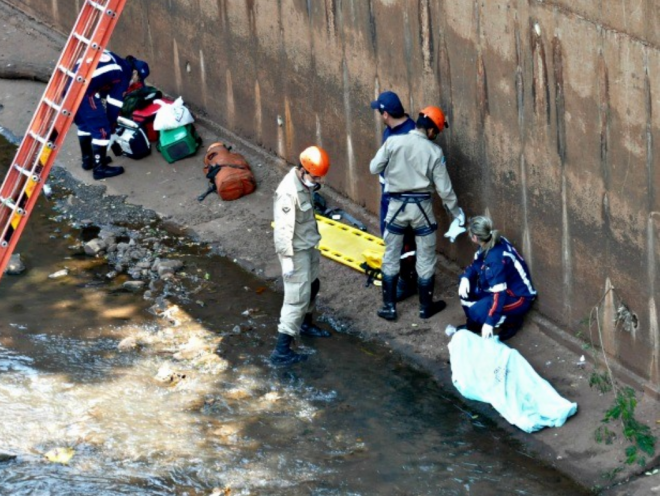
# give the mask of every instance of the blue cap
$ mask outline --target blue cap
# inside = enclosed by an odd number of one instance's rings
[[[133,59],[132,63],[133,67],[138,73],[141,80],[145,80],[149,76],[150,72],[149,66],[148,66],[147,62],[137,59]]]
[[[146,79],[149,75],[150,74],[150,70],[148,65],[147,62],[136,59],[134,65],[134,67],[137,71],[139,75],[142,80]]]
[[[400,116],[404,115],[404,108],[397,94],[391,91],[387,91],[380,94],[376,100],[371,102],[371,109],[387,112],[394,116]]]

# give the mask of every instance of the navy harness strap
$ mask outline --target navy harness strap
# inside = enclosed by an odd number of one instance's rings
[[[415,229],[414,231],[415,235],[420,237],[429,235],[433,233],[437,230],[437,224],[431,223],[430,219],[421,205],[422,202],[427,201],[431,199],[431,193],[421,193],[405,192],[403,193],[389,193],[390,198],[401,201],[401,205],[387,224],[386,229],[390,232],[397,235],[403,235],[406,228],[396,224],[394,222],[399,213],[405,209],[406,205],[412,203],[416,204],[421,211],[425,219],[427,226]]]

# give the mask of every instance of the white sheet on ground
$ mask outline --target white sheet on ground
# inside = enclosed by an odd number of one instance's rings
[[[466,398],[490,403],[507,421],[528,433],[547,427],[561,427],[568,417],[576,413],[577,405],[561,397],[550,384],[537,373],[519,352],[500,342],[497,338],[485,339],[467,330],[461,330],[454,334],[448,346],[450,354],[453,383],[460,393]]]

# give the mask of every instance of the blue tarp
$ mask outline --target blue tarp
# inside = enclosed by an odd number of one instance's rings
[[[577,405],[561,397],[550,384],[537,373],[519,352],[500,342],[497,338],[485,339],[467,330],[462,330],[453,334],[449,347],[453,383],[460,393],[466,398],[490,403],[507,421],[528,433],[547,427],[561,427],[568,417],[576,413]]]

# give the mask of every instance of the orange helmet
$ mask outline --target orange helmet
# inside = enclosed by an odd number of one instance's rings
[[[330,166],[330,160],[328,155],[322,148],[315,146],[310,146],[301,153],[299,158],[301,166],[310,174],[314,176],[322,177],[326,175]]]
[[[420,116],[429,118],[435,125],[441,133],[448,125],[445,118],[445,115],[441,108],[433,106],[428,106],[421,110],[419,114]]]

